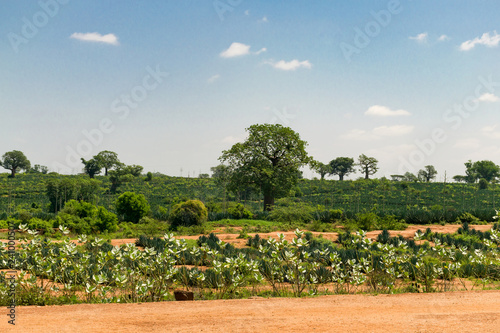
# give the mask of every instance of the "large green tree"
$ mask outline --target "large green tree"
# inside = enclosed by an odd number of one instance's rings
[[[8,152],[6,152],[2,157],[0,161],[0,166],[11,171],[10,177],[14,178],[17,171],[22,170],[29,171],[31,166],[30,162],[24,154],[23,152],[16,150]]]
[[[290,128],[277,124],[256,124],[246,129],[249,134],[245,142],[236,144],[222,154],[220,161],[227,164],[231,171],[229,186],[230,189],[236,190],[242,186],[250,186],[262,192],[264,199],[264,210],[271,211],[276,198],[286,196],[301,176],[300,168],[313,160],[306,152],[307,143],[300,139],[300,135]]]
[[[344,177],[355,171],[354,166],[354,160],[353,158],[345,157],[339,157],[329,162],[330,170],[330,174],[339,176],[339,180],[341,181],[345,178]]]
[[[466,164],[466,173],[469,177],[469,178],[474,180],[473,182],[483,178],[488,182],[491,182],[497,179],[496,178],[500,177],[500,167],[493,162],[488,160],[477,161],[473,163],[469,160]]]
[[[378,170],[378,160],[373,157],[369,157],[363,154],[361,154],[358,159],[358,164],[360,167],[360,171],[365,174],[365,179],[369,179],[369,176],[375,174]]]
[[[107,176],[109,170],[115,167],[116,168],[122,166],[122,164],[119,160],[117,154],[117,153],[110,151],[104,150],[106,151],[102,151],[95,156],[94,157],[105,170],[105,176]]]

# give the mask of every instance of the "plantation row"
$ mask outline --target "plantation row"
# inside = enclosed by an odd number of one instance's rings
[[[7,178],[7,174],[0,174],[0,221],[14,218],[23,223],[29,223],[32,218],[38,218],[36,222],[50,228],[57,227],[62,224],[70,227],[72,223],[57,223],[57,215],[71,199],[86,201],[111,213],[118,214],[116,203],[119,196],[127,191],[143,195],[150,207],[146,216],[152,220],[169,221],[172,208],[177,204],[192,199],[200,199],[208,209],[208,221],[245,218],[266,219],[281,222],[304,222],[317,221],[324,223],[358,224],[361,229],[370,230],[376,227],[383,228],[393,228],[395,224],[419,224],[491,221],[500,202],[500,187],[496,184],[491,184],[488,189],[480,189],[474,184],[414,183],[383,180],[364,180],[350,181],[312,180],[302,179],[286,198],[278,200],[273,212],[262,212],[263,204],[258,194],[251,192],[231,193],[209,178],[185,178],[157,175],[147,178],[138,177],[121,185],[115,194],[110,189],[112,185],[108,177],[97,177],[97,180],[82,176],[64,176],[56,174],[20,174],[13,178]],[[136,222],[121,216],[117,217],[123,221]],[[77,233],[87,232],[83,227]],[[31,228],[41,229],[32,223]],[[379,223],[382,219],[390,222]],[[83,214],[82,218],[90,216]]]
[[[500,226],[497,222],[491,231],[478,233],[465,223],[456,235],[435,234],[427,230],[416,234],[415,240],[406,240],[400,237],[391,237],[384,231],[374,242],[366,238],[363,232],[355,234],[342,233],[336,243],[313,238],[311,234],[296,230],[294,239],[288,242],[281,233],[277,239],[262,240],[257,236],[248,240],[249,247],[240,249],[222,241],[213,234],[200,237],[196,244],[189,245],[185,240],[178,240],[167,234],[163,239],[140,237],[136,243],[113,247],[102,239],[80,236],[78,245],[65,238],[63,242],[54,243],[28,230],[32,238],[16,250],[14,265],[9,265],[9,252],[6,246],[0,246],[0,269],[17,269],[16,305],[35,305],[92,302],[138,302],[172,300],[172,289],[179,288],[195,291],[198,299],[247,297],[251,295],[292,296],[311,295],[321,293],[388,292],[444,291],[459,288],[474,288],[500,283]],[[4,273],[0,277],[0,304],[5,307],[10,301]],[[421,238],[434,243],[417,244]],[[62,227],[60,232],[67,233]]]

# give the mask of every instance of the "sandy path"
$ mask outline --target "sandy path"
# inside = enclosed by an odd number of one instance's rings
[[[289,298],[178,302],[131,304],[107,304],[36,307],[31,306],[17,308],[16,328],[9,326],[5,315],[0,323],[0,332],[172,332],[429,332],[500,332],[500,291],[473,291],[469,292],[435,293],[429,294],[371,295],[344,295],[297,299]]]

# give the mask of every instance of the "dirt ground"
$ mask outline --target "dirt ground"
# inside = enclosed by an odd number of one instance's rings
[[[324,296],[312,298],[286,298],[176,302],[129,304],[107,304],[34,307],[34,306],[16,308],[16,326],[8,325],[6,315],[0,322],[0,332],[182,332],[454,332],[500,332],[500,291],[470,291],[462,292],[422,294],[378,295],[346,295]]]
[[[410,225],[406,230],[400,231],[393,231],[389,230],[390,235],[393,236],[401,235],[408,239],[413,239],[416,231],[420,230],[424,233],[427,228],[430,228],[432,232],[445,233],[455,233],[462,225],[454,224],[456,225]],[[223,228],[214,230],[214,232],[218,238],[225,242],[230,243],[237,247],[244,247],[247,241],[246,239],[238,239],[238,233],[226,233]],[[259,236],[264,239],[271,237],[277,238],[277,233],[283,233],[287,240],[292,240],[295,236],[293,231],[277,231],[269,233],[259,233]],[[338,238],[338,233],[332,232],[311,232],[315,236],[321,235],[322,238],[334,241]],[[110,241],[112,245],[117,246],[128,243],[134,243],[136,239],[114,239]],[[487,231],[492,229],[492,223],[487,225],[469,225],[470,229],[475,229],[481,231]],[[367,232],[366,236],[374,240],[376,239],[381,230]],[[176,238],[193,239],[198,239],[199,235],[194,236],[176,236]],[[240,227],[233,227],[232,229],[239,233]],[[254,237],[256,233],[248,233],[248,235]]]

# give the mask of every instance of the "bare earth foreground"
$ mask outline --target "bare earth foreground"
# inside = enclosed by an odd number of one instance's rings
[[[32,306],[16,308],[16,326],[9,325],[5,315],[0,324],[0,332],[206,332],[405,332],[500,332],[500,290],[419,294],[379,295],[346,295],[324,296],[312,298],[287,298],[175,302],[128,304],[93,304],[39,307]]]

